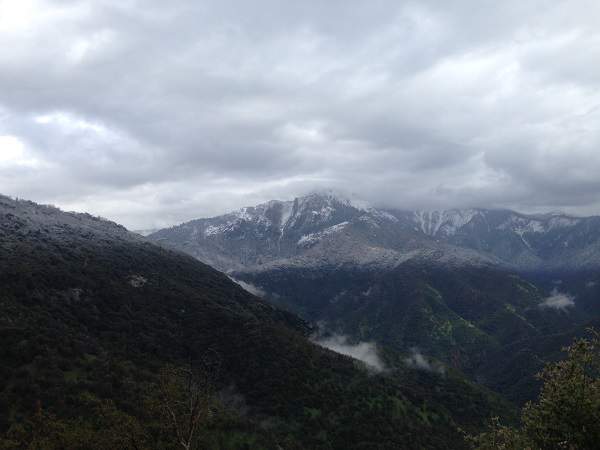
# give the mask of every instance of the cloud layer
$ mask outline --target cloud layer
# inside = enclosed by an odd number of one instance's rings
[[[595,1],[464,1],[305,1],[294,4],[277,0],[235,1],[7,0],[0,2],[0,192],[108,216],[133,228],[154,228],[276,197],[285,198],[315,189],[331,188],[356,193],[377,205],[403,207],[506,206],[524,210],[564,209],[571,212],[598,213],[600,188],[600,65],[600,4]]]

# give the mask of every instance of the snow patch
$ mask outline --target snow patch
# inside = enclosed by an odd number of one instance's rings
[[[374,208],[370,208],[366,211],[368,212],[373,216],[377,218],[382,219],[388,220],[395,223],[399,222],[399,219],[395,216],[385,211],[376,209]]]
[[[413,219],[421,231],[426,235],[434,237],[441,233],[447,236],[455,235],[459,229],[470,222],[479,212],[473,209],[466,210],[415,211],[413,214]]]
[[[210,225],[204,229],[204,236],[211,236],[223,233],[227,227],[229,225],[222,225],[218,226]]]
[[[539,218],[538,216],[532,217],[512,215],[510,219],[498,227],[500,230],[511,230],[517,234],[523,239],[523,235],[527,233],[544,233],[554,229],[569,227],[577,225],[581,219],[560,215],[554,215],[548,218]]]
[[[250,223],[255,226],[257,236],[262,236],[264,230],[265,230],[272,226],[272,222],[266,215],[267,210],[273,204],[265,204],[255,207],[245,207],[230,214],[214,219],[229,219],[225,222],[217,225],[207,225],[203,231],[204,236],[207,237],[236,231],[243,223]]]
[[[510,230],[514,232],[522,237],[524,233],[542,233],[546,231],[543,222],[537,219],[533,219],[525,217],[511,216],[511,218],[506,222],[497,227],[502,230]]]
[[[293,210],[293,203],[291,202],[284,202],[281,209],[280,226],[281,233],[283,236],[283,232],[287,224],[291,217]]]
[[[317,242],[324,237],[343,230],[350,222],[345,221],[327,228],[320,232],[304,235],[298,240],[297,245],[304,247],[309,246]]]
[[[472,221],[475,216],[479,214],[477,210],[470,209],[468,210],[453,210],[445,213],[446,222],[443,227],[446,235],[454,235],[461,228]]]
[[[253,217],[252,216],[248,211],[249,207],[244,207],[236,211],[235,210],[232,214],[238,218],[239,220],[246,221],[251,221]]]
[[[323,207],[319,210],[312,210],[311,213],[313,217],[313,220],[317,220],[324,221],[329,220],[332,216],[335,210],[335,209],[330,206],[326,206],[324,207]]]

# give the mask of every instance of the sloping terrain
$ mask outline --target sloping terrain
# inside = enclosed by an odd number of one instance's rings
[[[264,298],[273,303],[297,312],[302,316],[314,322],[323,322],[330,330],[351,336],[357,340],[372,341],[399,351],[407,352],[416,347],[426,354],[477,377],[477,369],[490,354],[511,343],[567,329],[585,321],[587,315],[541,307],[543,295],[537,287],[521,277],[493,268],[450,268],[442,266],[408,262],[388,271],[373,271],[356,268],[284,268],[253,272],[234,272],[233,276],[261,291]]]
[[[148,238],[167,247],[179,249],[226,272],[271,303],[298,313],[305,319],[322,324],[331,331],[345,335],[354,341],[372,341],[392,351],[408,354],[415,349],[498,389],[511,389],[501,382],[491,381],[490,366],[500,379],[510,372],[511,358],[496,358],[519,343],[525,351],[528,342],[543,342],[546,336],[572,332],[598,316],[598,292],[600,280],[600,217],[578,218],[562,214],[526,215],[511,211],[478,209],[434,211],[408,211],[375,209],[329,194],[313,194],[287,202],[273,201],[214,218],[196,220],[152,234]],[[508,394],[513,399],[531,398],[535,393],[534,374],[546,358],[551,359],[561,350],[545,344],[545,352],[535,351],[538,362],[522,373],[524,385],[533,386],[528,393]]]
[[[155,418],[147,418],[143,398],[154,387],[159,369],[167,364],[186,364],[209,351],[218,356],[221,366],[216,382],[218,391],[231,392],[243,400],[244,408],[231,406],[235,418],[212,425],[204,438],[215,448],[321,448],[460,448],[464,445],[458,427],[475,431],[490,414],[511,415],[512,409],[492,394],[459,378],[455,373],[441,374],[391,366],[385,373],[375,374],[353,359],[332,352],[313,344],[305,337],[310,330],[301,319],[273,307],[240,288],[226,276],[188,256],[153,245],[115,224],[86,215],[64,213],[56,209],[0,196],[0,432],[18,427],[38,409],[47,410],[66,420],[81,417],[85,426],[94,427],[93,415],[82,398],[112,399],[120,410],[150,424]],[[159,449],[171,446],[161,436],[152,441]]]

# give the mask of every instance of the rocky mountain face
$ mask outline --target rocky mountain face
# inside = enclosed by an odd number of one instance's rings
[[[461,247],[468,248],[496,257],[513,269],[534,271],[547,270],[577,270],[600,267],[600,217],[579,218],[557,213],[542,215],[526,215],[507,210],[494,210],[476,209],[424,212],[396,213],[398,217],[402,217],[408,226],[413,225],[425,234],[437,240]]]
[[[129,423],[137,419],[146,440],[143,448],[176,448],[160,430],[160,416],[151,416],[144,397],[156,390],[160,369],[166,365],[188,365],[210,353],[218,363],[213,384],[222,402],[215,420],[203,430],[201,448],[461,448],[465,447],[459,428],[477,432],[487,417],[498,414],[512,415],[510,406],[490,392],[462,379],[459,373],[417,370],[392,354],[380,354],[386,371],[379,373],[353,359],[317,346],[306,337],[310,330],[304,321],[248,293],[221,273],[184,254],[161,248],[115,224],[88,215],[66,213],[51,207],[0,197],[0,445],[14,443],[15,433],[26,433],[33,415],[49,414],[61,439],[76,439],[77,444],[62,442],[53,448],[91,448],[83,443],[87,437],[108,434],[94,405],[108,405]],[[203,233],[210,226],[246,226],[233,215],[203,227]],[[289,223],[290,231],[319,230],[315,222]],[[281,205],[270,205],[279,215],[271,216],[272,223],[262,231],[281,226]],[[355,210],[344,204],[340,213],[331,220],[350,219]],[[258,217],[252,224],[264,223],[255,209],[243,217]],[[138,448],[128,444],[118,448]]]
[[[349,265],[365,267],[392,267],[402,261],[418,259],[435,260],[459,264],[483,264],[497,262],[494,258],[472,250],[437,242],[425,234],[405,224],[401,214],[388,211],[354,205],[350,201],[331,195],[314,194],[287,202],[273,201],[254,207],[250,207],[216,218],[196,220],[151,234],[149,239],[180,249],[213,266],[225,271],[238,270],[261,270],[276,267],[311,267]]]
[[[493,387],[507,385],[514,375],[509,366],[498,367],[499,361],[489,357],[518,342],[532,342],[554,333],[568,332],[597,316],[598,299],[597,286],[600,281],[600,217],[578,218],[562,214],[526,215],[512,211],[479,209],[432,211],[409,211],[373,208],[329,194],[313,194],[285,202],[273,201],[215,218],[196,220],[149,235],[151,240],[183,251],[230,274],[248,288],[271,302],[294,311],[310,321],[318,322],[357,341],[368,340],[395,351],[408,353],[416,348],[452,367],[458,368],[478,380],[490,379],[489,373],[495,373]],[[519,398],[535,395],[533,389]],[[533,371],[525,376],[533,381]]]
[[[273,201],[214,218],[196,220],[150,234],[150,239],[178,248],[222,270],[255,269],[276,266],[327,266],[345,264],[367,266],[390,267],[407,260],[423,260],[456,265],[494,265],[520,270],[562,270],[600,267],[600,217],[578,218],[561,214],[527,215],[505,210],[478,209],[434,211],[407,211],[371,208],[328,194],[313,194],[290,201]]]

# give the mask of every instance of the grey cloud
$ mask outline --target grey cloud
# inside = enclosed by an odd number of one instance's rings
[[[511,207],[523,210],[564,209],[572,213],[600,212],[598,200],[600,82],[593,56],[600,53],[600,6],[594,1],[553,2],[548,0],[495,2],[377,1],[288,2],[269,0],[247,3],[229,1],[119,2],[110,0],[10,1],[2,3],[7,25],[0,25],[0,136],[13,136],[24,142],[26,157],[37,164],[0,163],[0,191],[73,209],[83,209],[115,219],[133,228],[150,228],[217,213],[270,198],[288,198],[310,190],[328,188],[356,192],[375,205],[402,207]],[[11,9],[34,5],[25,16],[11,22]]]

